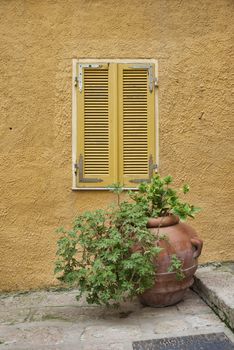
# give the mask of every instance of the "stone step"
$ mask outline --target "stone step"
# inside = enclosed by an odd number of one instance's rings
[[[215,312],[233,331],[234,329],[234,262],[230,262],[226,263],[216,263],[201,267],[199,267],[196,273],[195,280],[194,284],[192,288]]]

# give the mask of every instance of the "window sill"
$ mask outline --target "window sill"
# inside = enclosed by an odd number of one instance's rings
[[[72,187],[72,191],[80,191],[89,190],[87,191],[93,190],[97,191],[97,190],[101,191],[99,190],[106,191],[111,191],[111,188],[103,188],[95,187],[97,188],[91,187],[82,188]],[[125,191],[132,190],[138,190],[138,188],[133,188],[135,187],[129,188],[122,187],[124,188],[121,188]]]

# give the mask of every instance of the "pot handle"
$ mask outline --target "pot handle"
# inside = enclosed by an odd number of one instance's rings
[[[192,246],[196,249],[195,250],[193,254],[193,258],[198,258],[200,256],[202,249],[203,245],[203,241],[201,239],[197,238],[192,238],[191,241]]]

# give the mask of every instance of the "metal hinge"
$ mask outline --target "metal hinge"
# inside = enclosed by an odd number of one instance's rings
[[[154,79],[154,86],[155,88],[159,86],[158,83],[158,78],[156,76]]]
[[[154,77],[153,66],[150,66],[148,71],[149,77],[149,90],[152,94],[153,88],[154,86],[155,88],[158,87],[158,78],[156,77]]]
[[[79,91],[82,92],[83,84],[83,68],[100,68],[103,66],[99,64],[79,64],[79,68],[78,77],[75,77],[75,85],[76,87],[79,86]]]
[[[77,170],[78,172],[79,167],[78,163],[74,163],[74,172],[76,176],[77,174]]]
[[[154,66],[151,64],[135,64],[130,66],[132,67],[130,68],[142,69],[146,69],[148,70],[149,84],[149,90],[151,94],[153,91],[153,87],[158,87],[158,82],[157,78],[154,77]]]
[[[79,182],[82,183],[94,183],[103,182],[103,180],[99,178],[84,178],[83,173],[83,157],[84,156],[80,155],[79,160],[79,162],[74,163],[74,173],[79,176]]]
[[[134,183],[150,182],[153,175],[153,174],[158,172],[158,165],[153,163],[153,157],[151,154],[149,157],[149,177],[145,179],[135,179],[129,180],[129,182]]]
[[[149,90],[151,94],[153,90],[154,75],[153,77],[153,67],[151,64],[148,69],[149,83]]]
[[[78,77],[76,76],[74,80],[74,84],[76,88],[78,85]]]

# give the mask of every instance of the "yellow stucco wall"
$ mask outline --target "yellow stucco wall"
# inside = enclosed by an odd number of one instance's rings
[[[53,267],[56,244],[55,228],[62,224],[69,226],[76,214],[86,209],[103,207],[113,199],[112,194],[104,192],[71,192],[71,90],[72,58],[154,58],[159,60],[160,161],[160,173],[173,175],[178,183],[185,181],[191,185],[192,191],[189,199],[203,208],[203,213],[199,214],[193,224],[205,242],[201,262],[233,259],[234,246],[233,227],[233,200],[231,190],[233,174],[233,160],[231,98],[231,77],[234,0],[153,0],[144,0],[0,0],[0,101],[1,115],[0,162],[1,166],[0,179],[1,192],[0,211],[0,290],[11,290],[35,288],[54,284]]]

